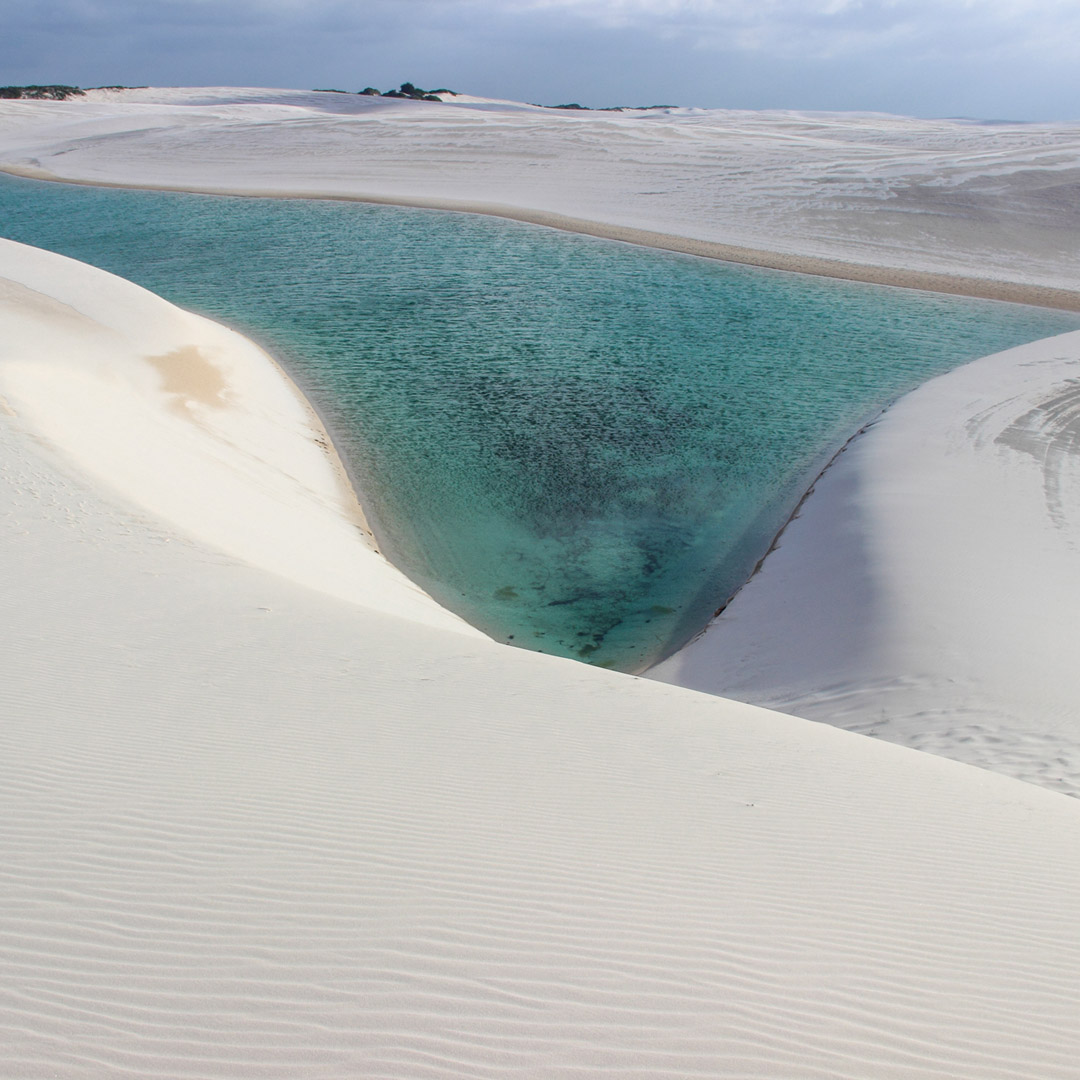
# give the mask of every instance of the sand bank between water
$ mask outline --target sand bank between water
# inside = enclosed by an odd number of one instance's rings
[[[1080,209],[1074,195],[1080,179],[1080,125],[987,123],[868,114],[673,108],[608,112],[554,110],[458,95],[440,103],[283,89],[206,87],[90,91],[84,98],[60,102],[0,102],[0,168],[26,176],[161,190],[372,201],[489,214],[710,257],[788,270],[1075,309],[1080,269]]]

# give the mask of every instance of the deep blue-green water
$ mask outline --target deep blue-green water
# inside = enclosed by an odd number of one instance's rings
[[[861,422],[891,399],[935,374],[982,355],[1080,326],[1080,315],[875,287],[728,265],[487,218],[348,203],[227,198],[76,187],[0,177],[0,235],[83,259],[143,285],[181,305],[223,320],[261,341],[281,359],[323,414],[390,558],[441,601],[502,641],[631,670],[658,659],[691,636],[746,578],[819,468]]]

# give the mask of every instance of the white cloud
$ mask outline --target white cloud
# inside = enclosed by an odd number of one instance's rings
[[[1072,46],[1080,26],[1080,9],[1074,0],[503,0],[498,9],[523,13],[553,12],[606,28],[650,30],[667,35],[681,34],[703,46],[742,51],[827,58],[865,50],[920,44],[926,49],[1015,48],[1021,44],[1061,51]],[[466,0],[443,0],[460,6]]]
[[[666,39],[682,36],[700,47],[773,54],[829,57],[901,43],[922,43],[926,48],[1015,47],[1024,44],[1057,52],[1072,48],[1080,29],[1080,7],[1075,0],[362,0],[155,0],[150,5],[141,0],[0,0],[0,22],[13,26],[69,21],[74,24],[174,25],[201,22],[212,25],[326,24],[333,22],[343,26],[412,22],[417,26],[455,22],[521,24],[524,33],[537,19],[561,17],[570,25],[660,34]]]
[[[593,105],[660,101],[745,107],[857,108],[920,114],[1075,118],[1080,80],[1073,53],[1080,36],[1080,4],[1069,0],[527,0],[0,0],[0,64],[6,82],[139,83],[388,87],[405,78],[531,101],[580,100]]]

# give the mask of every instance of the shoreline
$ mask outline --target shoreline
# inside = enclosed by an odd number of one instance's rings
[[[355,482],[345,461],[339,452],[329,428],[316,405],[284,363],[275,356],[267,346],[249,333],[244,333],[220,319],[214,319],[237,335],[253,342],[266,358],[297,400],[298,404],[305,413],[316,444],[321,451],[336,479],[341,492],[342,510],[360,532],[364,542],[375,554],[381,555],[378,541],[361,498],[359,487]]]
[[[1080,798],[1080,730],[1074,705],[1079,685],[1066,645],[1075,639],[1078,618],[1068,600],[1080,582],[1080,461],[1073,434],[1080,408],[1075,372],[1080,362],[1080,331],[1070,331],[983,357],[921,384],[886,407],[844,446],[819,476],[753,576],[699,635],[647,672],[647,677],[803,717],[996,771]]]
[[[857,441],[861,439],[901,400],[914,391],[910,390],[890,400],[867,416],[855,431],[847,437],[826,458],[823,465],[818,469],[787,517],[773,536],[767,549],[759,558],[743,583],[737,587],[715,611],[705,626],[681,646],[665,655],[662,659],[637,672],[648,678],[648,672],[668,662],[702,639],[715,622],[737,599],[740,595],[762,572],[770,556],[778,550],[788,529],[800,516],[802,511],[818,485]]]
[[[287,369],[258,343],[227,325],[171,304],[130,281],[59,254],[9,240],[0,240],[0,281],[11,295],[0,295],[10,320],[9,349],[15,357],[0,373],[5,404],[71,464],[124,499],[215,550],[331,596],[449,628],[473,638],[485,635],[431,597],[382,555],[353,481],[317,409]],[[81,368],[66,358],[79,352],[78,327],[96,339]],[[158,473],[172,468],[183,480],[162,486]],[[97,307],[105,314],[94,321],[84,313]]]
[[[848,262],[819,256],[797,255],[697,239],[628,226],[613,225],[572,216],[497,203],[420,197],[265,190],[215,186],[143,183],[131,184],[102,180],[68,179],[41,168],[0,164],[0,172],[24,179],[126,190],[157,191],[244,198],[303,199],[394,206],[496,217],[583,235],[746,266],[868,284],[1080,312],[1080,291],[1030,284]]]
[[[222,326],[237,336],[253,343],[268,361],[296,399],[299,406],[306,414],[313,438],[334,475],[340,491],[343,514],[357,527],[365,545],[377,555],[383,556],[380,545],[368,511],[361,498],[361,486],[354,478],[346,460],[342,457],[329,426],[313,399],[286,362],[273,353],[271,346],[249,331],[240,329],[224,319],[193,313]]]

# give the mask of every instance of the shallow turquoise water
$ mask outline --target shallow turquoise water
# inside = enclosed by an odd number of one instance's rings
[[[178,304],[224,320],[261,341],[282,359],[323,414],[392,559],[441,601],[502,641],[632,670],[656,660],[692,636],[745,579],[826,458],[876,409],[928,377],[979,356],[1080,326],[1077,315],[743,268],[492,219],[400,208],[293,200],[253,200],[76,187],[0,177],[0,234],[82,259],[142,284]]]

